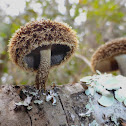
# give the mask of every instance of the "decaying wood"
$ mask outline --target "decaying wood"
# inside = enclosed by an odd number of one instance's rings
[[[113,114],[116,115],[124,120],[126,120],[126,108],[120,103],[116,103],[114,106],[110,107],[106,107],[106,108],[99,105],[96,99],[100,96],[95,96],[96,98],[91,98],[95,109],[94,110],[90,115],[91,116],[80,116],[80,113],[85,113],[88,111],[85,106],[87,105],[89,101],[89,97],[85,95],[84,90],[84,89],[80,83],[77,83],[73,85],[65,85],[56,87],[56,91],[58,95],[57,100],[57,102],[55,106],[52,105],[51,100],[50,102],[46,102],[44,101],[41,105],[37,105],[32,102],[32,110],[28,111],[23,105],[20,109],[15,108],[15,103],[20,102],[22,97],[20,92],[21,88],[22,87],[13,86],[9,85],[1,86],[0,89],[0,126],[88,126],[93,120],[97,120],[96,121],[100,126],[106,124],[109,126],[115,126],[114,122],[110,119],[109,115]],[[46,99],[44,97],[44,95],[42,99]]]

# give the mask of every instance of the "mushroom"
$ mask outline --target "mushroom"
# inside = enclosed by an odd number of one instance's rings
[[[41,89],[45,90],[46,89],[45,85],[48,77],[49,71],[49,70],[55,66],[58,66],[67,61],[74,53],[77,47],[78,41],[76,35],[76,33],[66,24],[53,21],[49,20],[42,20],[40,21],[33,21],[28,23],[24,26],[17,30],[13,37],[11,39],[9,45],[9,56],[12,61],[13,62],[22,69],[31,71],[37,73],[35,82],[38,90],[39,89],[41,85]]]
[[[94,71],[99,70],[101,72],[109,72],[117,70],[120,70],[120,73],[124,76],[126,76],[126,38],[117,38],[119,39],[115,39],[110,41],[99,47],[93,55],[91,60],[91,64],[93,72],[96,72]]]

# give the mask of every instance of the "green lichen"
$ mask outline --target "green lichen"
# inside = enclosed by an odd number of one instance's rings
[[[118,100],[119,102],[123,102],[125,106],[126,104],[126,95],[125,90],[126,92],[126,86],[125,81],[126,83],[126,77],[120,75],[116,76],[114,76],[111,74],[101,74],[98,70],[97,73],[99,75],[88,76],[81,79],[79,80],[84,84],[85,84],[86,88],[87,87],[89,88],[85,90],[85,94],[88,95],[92,95],[93,97],[95,93],[97,93],[101,94],[101,98],[97,101],[103,106],[107,106],[105,107],[113,105],[114,101],[114,100]],[[115,93],[112,93],[113,92]]]

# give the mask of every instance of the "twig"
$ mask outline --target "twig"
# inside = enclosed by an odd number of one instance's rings
[[[75,54],[76,57],[81,59],[82,60],[91,68],[91,65],[89,60],[84,56],[77,54]]]

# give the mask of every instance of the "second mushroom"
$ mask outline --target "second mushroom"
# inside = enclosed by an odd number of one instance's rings
[[[17,65],[25,70],[30,70],[28,71],[36,72],[36,78],[35,82],[38,89],[40,88],[44,90],[46,89],[45,85],[48,78],[49,70],[55,66],[57,66],[67,61],[74,53],[77,47],[78,39],[77,41],[76,33],[67,25],[66,24],[48,20],[42,20],[40,21],[36,21],[30,22],[25,25],[15,32],[14,36],[11,39],[9,45],[9,55],[11,60]]]
[[[119,39],[115,39],[110,41],[103,45],[99,47],[93,55],[91,61],[92,69],[95,73],[96,70],[99,70],[101,72],[109,72],[117,70],[120,70],[120,73],[124,76],[126,76],[126,38],[117,38]]]

